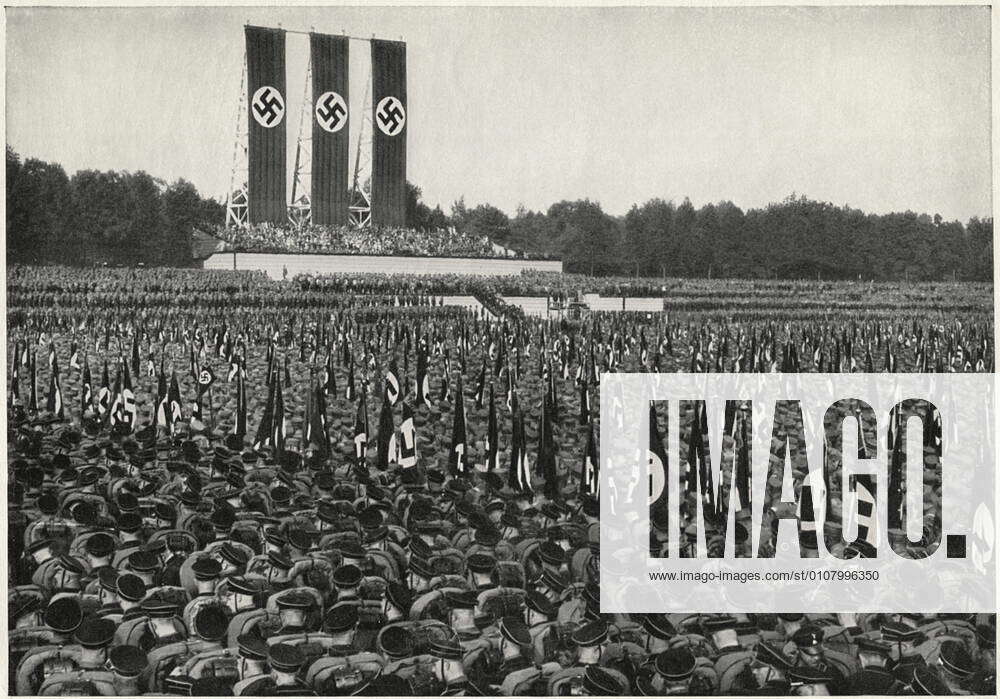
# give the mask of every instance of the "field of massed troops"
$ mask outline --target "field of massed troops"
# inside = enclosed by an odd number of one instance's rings
[[[347,276],[271,281],[259,273],[14,267],[8,270],[9,689],[12,694],[492,694],[995,694],[995,614],[800,614],[791,608],[768,615],[618,615],[598,613],[598,376],[616,371],[993,372],[992,287],[988,285],[595,278],[532,274],[506,278]],[[593,313],[571,321],[525,316],[503,296],[547,296],[559,305],[584,293],[664,299],[664,313]],[[482,310],[440,304],[448,295],[473,295]]]

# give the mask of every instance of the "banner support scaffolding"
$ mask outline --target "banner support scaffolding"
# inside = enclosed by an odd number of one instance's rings
[[[301,109],[292,184],[291,202],[288,208],[288,219],[293,228],[300,229],[311,223],[311,196],[310,191],[311,183],[312,139],[311,135],[312,113],[311,89],[312,67],[310,58],[307,69]]]
[[[247,112],[246,89],[247,71],[246,64],[247,58],[244,52],[235,130],[235,139],[231,172],[226,204],[226,227],[246,228],[249,223],[248,194],[248,148],[249,132],[246,122]]]

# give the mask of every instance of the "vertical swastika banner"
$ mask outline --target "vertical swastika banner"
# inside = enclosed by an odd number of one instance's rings
[[[401,42],[372,40],[373,109],[372,168],[372,221],[374,225],[405,226],[407,105],[406,88],[406,45]]]
[[[312,221],[318,224],[346,224],[348,220],[349,192],[348,171],[349,158],[348,89],[349,41],[347,37],[318,34],[310,34],[312,73],[312,98],[313,102],[311,195]]]
[[[251,223],[269,222],[280,224],[287,222],[286,188],[286,136],[287,102],[285,72],[285,32],[281,30],[247,26],[246,32],[247,73],[248,79],[248,184],[249,218]]]

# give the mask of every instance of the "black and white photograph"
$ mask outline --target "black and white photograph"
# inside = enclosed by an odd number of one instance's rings
[[[992,9],[986,5],[718,7],[253,6],[5,7],[7,681],[7,696],[635,696],[996,695],[996,465],[994,431],[957,426],[995,423]],[[631,414],[607,387],[631,374],[655,383],[679,373],[694,387],[726,373],[748,381],[789,374],[843,395],[827,418],[821,459],[805,464],[802,434],[825,423],[790,400],[762,427],[758,402],[733,400],[711,421],[695,395],[678,395],[680,416],[648,400]],[[651,571],[703,556],[689,584],[728,601],[720,608],[607,606],[637,590],[622,561],[634,549]],[[828,609],[797,591],[754,602],[740,558],[778,558],[791,545]],[[885,415],[852,390],[864,375],[898,387],[924,381],[943,402],[912,394]],[[648,436],[612,460],[608,435],[637,413]],[[764,440],[766,498],[751,495],[752,440]],[[603,530],[626,502],[640,503],[641,519]],[[908,571],[913,590],[887,592],[889,565]],[[861,474],[854,462],[879,460],[887,472]],[[836,604],[848,586],[860,605]]]

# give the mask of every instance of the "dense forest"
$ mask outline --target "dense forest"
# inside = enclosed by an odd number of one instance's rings
[[[642,276],[748,278],[826,278],[892,280],[992,280],[993,238],[992,219],[973,218],[966,224],[943,221],[940,216],[909,212],[878,215],[793,195],[781,202],[745,211],[727,201],[695,208],[687,198],[679,205],[658,198],[635,206],[621,219],[605,214],[598,203],[589,201],[559,202],[543,213],[520,209],[512,219],[493,206],[481,205],[469,210],[460,200],[453,208],[451,220],[460,228],[488,235],[495,241],[518,250],[547,252],[561,255],[568,271],[599,274],[615,273]]]
[[[155,264],[183,266],[191,263],[189,236],[195,225],[205,229],[224,221],[225,209],[222,203],[201,197],[194,185],[182,179],[168,184],[141,171],[136,173],[109,171],[81,170],[70,177],[60,165],[31,158],[22,160],[9,146],[6,150],[6,237],[8,262],[57,262],[65,264],[92,264],[102,262],[117,264]]]
[[[598,203],[587,200],[558,202],[542,213],[519,208],[513,218],[490,204],[468,207],[461,199],[452,205],[450,214],[422,203],[420,188],[408,183],[407,222],[411,228],[434,229],[452,226],[519,251],[561,256],[569,272],[650,276],[753,278],[857,278],[883,280],[992,280],[992,219],[973,218],[965,224],[922,213],[872,214],[795,195],[761,209],[743,210],[727,201],[695,208],[687,198],[679,204],[657,198],[633,207],[623,218],[606,214]],[[13,262],[160,264],[181,266],[191,264],[189,238],[192,229],[212,230],[224,221],[224,204],[204,197],[185,179],[168,184],[145,173],[82,170],[69,177],[60,165],[31,158],[23,160],[8,146],[6,153],[7,197],[7,257]]]

